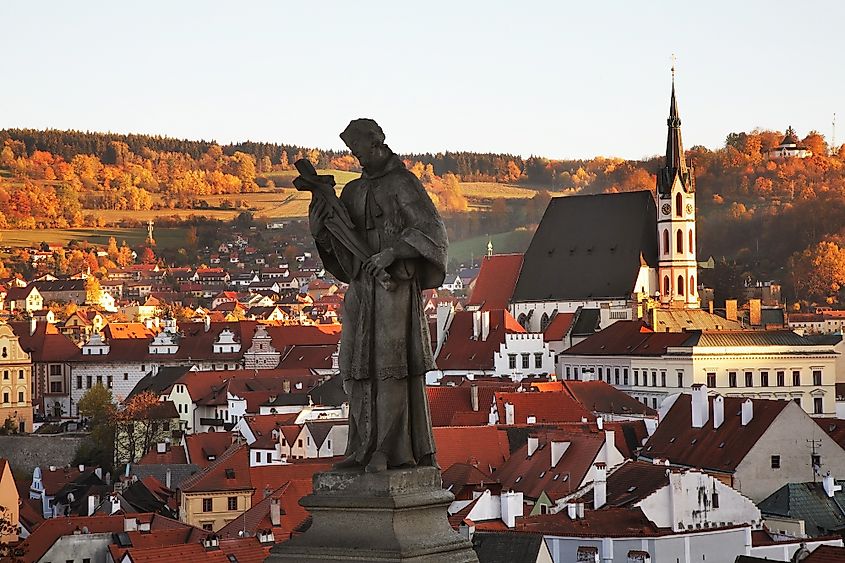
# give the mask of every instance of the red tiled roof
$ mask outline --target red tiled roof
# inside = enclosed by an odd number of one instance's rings
[[[549,342],[554,342],[563,340],[568,333],[575,319],[576,315],[575,313],[557,313],[549,324],[544,332],[544,341]]]
[[[73,481],[82,475],[77,466],[67,467],[57,467],[53,472],[46,466],[41,466],[42,482],[45,492],[48,496],[52,496],[59,492],[64,486]],[[90,474],[96,469],[94,467],[86,468],[85,473]]]
[[[509,446],[507,434],[494,426],[464,426],[460,427],[433,427],[433,434],[435,442],[437,460],[442,469],[449,469],[452,465],[461,463],[476,465],[484,471],[491,472],[501,466],[509,456]]]
[[[252,482],[250,478],[249,451],[247,444],[232,444],[228,449],[203,470],[189,477],[182,482],[180,489],[183,493],[193,492],[218,491],[253,490]]]
[[[499,384],[478,385],[478,411],[473,410],[471,396],[472,385],[450,386],[430,386],[426,388],[430,412],[433,426],[471,426],[484,425],[488,423],[488,414],[493,403],[494,393],[501,390],[511,390],[516,388],[519,384],[504,380]]]
[[[791,401],[752,399],[753,413],[751,421],[744,427],[741,423],[741,405],[747,399],[739,397],[724,397],[724,421],[718,429],[714,429],[712,419],[713,397],[708,397],[711,419],[701,428],[693,428],[691,422],[691,394],[681,394],[676,400],[640,453],[641,457],[667,459],[673,464],[732,473],[764,433]]]
[[[80,350],[71,339],[59,332],[58,328],[54,325],[44,322],[37,323],[35,332],[30,336],[30,323],[25,321],[8,323],[17,337],[18,335],[19,343],[25,352],[29,352],[34,362],[43,362],[64,361],[81,358]]]
[[[481,485],[498,483],[497,481],[490,473],[486,472],[477,466],[465,463],[455,463],[442,472],[442,477],[443,487],[448,489],[457,494],[464,487],[468,485]]]
[[[845,450],[845,419],[829,418],[822,418],[813,418],[817,425],[823,430],[837,443]]]
[[[332,369],[332,356],[337,350],[337,344],[330,344],[328,345],[295,345],[288,349],[280,361],[279,368],[288,369]]]
[[[73,534],[76,529],[88,528],[89,533],[123,532],[124,526],[124,515],[106,516],[64,517],[47,519],[38,526],[35,530],[20,546],[24,554],[21,559],[26,563],[39,561],[60,537]],[[171,528],[187,529],[191,527],[180,522],[155,514],[136,514],[132,516],[151,524],[151,530]]]
[[[168,563],[172,561],[178,561],[182,563],[199,563],[203,562],[216,563],[230,563],[230,561],[222,551],[216,550],[206,550],[201,543],[169,545],[160,547],[138,548],[132,548],[125,550],[133,563]]]
[[[501,255],[485,256],[482,261],[478,275],[475,280],[474,286],[466,306],[477,306],[484,310],[490,311],[506,309],[510,302],[523,262],[523,254],[505,254]]]
[[[639,461],[629,461],[618,467],[607,476],[606,489],[606,507],[629,507],[641,501],[659,489],[669,484],[668,467],[647,462]],[[591,490],[581,497],[581,501],[593,505],[593,491]]]
[[[616,321],[608,327],[578,343],[563,352],[566,355],[595,355],[602,356],[617,355],[658,356],[664,354],[669,346],[680,346],[690,338],[690,334],[685,332],[654,332],[641,320],[635,321]]]
[[[196,465],[202,468],[211,464],[215,460],[209,460],[209,457],[218,458],[232,445],[232,437],[230,433],[226,432],[206,432],[189,434],[185,436],[188,462]]]
[[[528,424],[528,417],[535,417],[535,423],[580,422],[584,419],[591,421],[596,418],[566,392],[495,392],[495,402],[500,424],[506,424],[506,403],[514,405],[514,424]]]
[[[137,465],[158,464],[187,464],[187,458],[184,448],[179,445],[172,445],[168,444],[164,453],[158,453],[156,444],[136,462]]]
[[[265,490],[275,490],[282,484],[289,481],[310,481],[315,473],[329,470],[333,464],[341,458],[321,458],[315,459],[293,460],[289,463],[280,465],[271,465],[252,467],[250,471],[251,479],[255,490],[251,501],[255,504],[263,500]]]
[[[436,364],[440,370],[492,370],[494,366],[494,355],[505,341],[505,335],[509,333],[525,333],[524,328],[505,310],[489,311],[489,333],[486,340],[474,338],[474,311],[456,311],[448,330],[447,338],[436,360]]]
[[[587,381],[565,380],[561,382],[564,389],[568,394],[585,408],[597,414],[640,415],[656,417],[658,412],[635,399],[631,396],[604,381]]]
[[[338,324],[323,324],[321,325],[267,325],[267,331],[271,337],[274,348],[280,351],[289,346],[298,345],[311,345],[315,346],[326,345],[338,345],[340,338],[341,326]]]
[[[674,534],[671,528],[659,528],[647,518],[640,508],[607,508],[603,509],[586,511],[583,519],[570,519],[565,512],[553,514],[530,516],[517,520],[515,529],[521,531],[529,531],[558,536],[571,537],[649,537]],[[706,531],[713,529],[701,530]]]
[[[841,563],[845,562],[845,547],[832,546],[828,545],[820,545],[807,557],[801,561],[804,563]]]
[[[308,513],[299,503],[300,499],[312,492],[312,479],[299,479],[286,482],[262,499],[254,502],[250,509],[222,528],[218,533],[221,537],[237,537],[244,529],[249,533],[254,534],[260,530],[272,529],[275,541],[279,542],[290,537],[295,529],[303,523],[308,517]],[[280,504],[280,519],[279,526],[273,526],[270,514],[270,508],[272,500],[278,500]]]
[[[577,490],[605,443],[605,434],[601,432],[585,432],[573,429],[539,430],[533,432],[538,437],[539,445],[533,455],[529,456],[527,442],[515,451],[508,460],[494,475],[502,485],[503,490],[521,491],[527,499],[537,500],[544,491],[554,501]],[[551,441],[570,442],[561,458],[555,466],[551,466]]]
[[[113,340],[122,339],[128,339],[147,340],[155,336],[155,332],[148,328],[142,323],[108,323],[103,330],[103,336],[110,344],[114,344]]]

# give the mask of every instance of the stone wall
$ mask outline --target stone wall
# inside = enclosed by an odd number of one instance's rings
[[[46,466],[53,465],[60,467],[71,463],[81,442],[85,439],[86,435],[82,434],[54,435],[18,435],[0,436],[0,457],[8,459],[15,475],[31,474],[35,466]]]

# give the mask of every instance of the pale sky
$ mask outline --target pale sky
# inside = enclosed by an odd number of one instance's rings
[[[845,80],[842,39],[845,28],[845,2],[776,1],[636,2],[631,1],[549,2],[448,1],[404,2],[186,1],[3,0],[0,4],[0,61],[0,126],[145,133],[227,142],[246,139],[341,149],[338,134],[353,117],[373,117],[383,126],[393,150],[403,153],[461,150],[584,159],[598,155],[639,158],[664,151],[672,52],[677,55],[677,88],[686,146],[722,147],[727,133],[760,127],[782,130],[791,124],[801,137],[814,128],[830,139],[833,112],[840,114],[839,144],[845,139]]]

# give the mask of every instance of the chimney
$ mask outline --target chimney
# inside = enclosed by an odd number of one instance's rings
[[[502,520],[509,528],[513,528],[517,517],[523,517],[523,492],[503,491],[500,496],[501,508],[501,516]]]
[[[481,335],[481,323],[482,311],[473,311],[472,315],[473,315],[473,340],[479,340]]]
[[[290,393],[291,391],[291,384],[290,380],[287,380],[287,379],[282,381],[283,392],[286,393]]]
[[[263,530],[259,531],[257,535],[258,541],[262,544],[275,544],[275,539],[272,530],[266,529],[268,530]]]
[[[481,314],[481,340],[486,341],[489,335],[490,329],[490,311],[483,311]]]
[[[834,498],[835,493],[842,490],[842,486],[835,483],[834,479],[828,470],[823,479],[823,487],[826,494],[829,498]]]
[[[737,322],[737,299],[730,299],[725,301],[726,320]]]
[[[81,473],[85,471],[85,465],[83,464],[79,464],[78,467],[79,472]]]
[[[103,478],[102,468],[101,467],[97,467],[94,471],[95,475],[100,479],[102,480]]]
[[[762,303],[760,299],[749,299],[749,317],[750,325],[754,327],[762,326]]]
[[[166,443],[164,442],[159,442],[156,444],[157,452],[158,454],[162,454],[166,453]]]
[[[36,332],[37,326],[37,319],[33,316],[31,316],[29,320],[29,333],[31,337]]]
[[[607,501],[607,473],[606,464],[602,462],[597,462],[595,465],[595,475],[593,491],[594,497],[594,509],[598,509],[605,505]]]
[[[567,441],[559,441],[553,440],[551,443],[551,467],[555,467],[569,447],[571,442]]]
[[[505,425],[513,425],[515,420],[514,405],[510,403],[506,402],[504,406],[505,406]]]
[[[87,516],[91,516],[94,515],[96,509],[99,505],[99,495],[90,495],[87,497],[88,503]]]
[[[577,516],[578,518],[583,519],[585,514],[584,513],[584,504],[583,502],[579,502],[576,506]]]
[[[115,514],[121,510],[120,500],[117,494],[112,494],[110,498],[111,507],[110,514]]]
[[[751,399],[747,399],[742,403],[741,410],[741,422],[742,426],[746,426],[752,420],[753,416],[753,403]]]
[[[723,424],[724,420],[724,397],[718,394],[714,396],[713,403],[713,425],[714,429],[718,429]]]
[[[471,384],[470,388],[470,392],[472,409],[475,413],[479,411],[479,406],[478,385],[476,384]]]
[[[707,395],[707,387],[702,384],[693,384],[692,389],[692,428],[701,428],[706,424],[709,419],[709,407]]]
[[[207,332],[210,330],[210,326],[211,322],[210,320],[210,316],[206,315],[204,318],[204,331]]]
[[[281,512],[280,501],[276,498],[272,498],[270,504],[270,518],[272,526],[276,527],[280,526],[280,520]]]
[[[713,300],[709,300],[708,305],[708,310],[711,316],[712,315],[714,314],[714,304]]]
[[[168,467],[166,471],[165,480],[165,484],[166,488],[171,489],[172,489],[171,484],[172,486],[172,473],[170,468]]]
[[[650,321],[651,329],[656,332],[658,323],[658,307],[653,305],[650,309]]]
[[[529,458],[535,453],[538,448],[539,442],[538,437],[534,436],[529,436],[527,440],[527,449]]]
[[[574,503],[568,503],[567,506],[567,513],[570,519],[574,520],[577,519],[578,510],[577,509],[577,505]]]
[[[602,416],[598,416],[596,419],[596,423],[598,430],[603,430],[603,418]]]

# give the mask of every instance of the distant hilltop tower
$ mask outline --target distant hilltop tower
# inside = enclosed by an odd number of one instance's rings
[[[672,84],[665,162],[657,176],[658,279],[661,306],[672,308],[699,308],[697,289],[695,181],[693,168],[687,164],[682,143],[681,125],[675,91],[675,69],[672,65]]]

